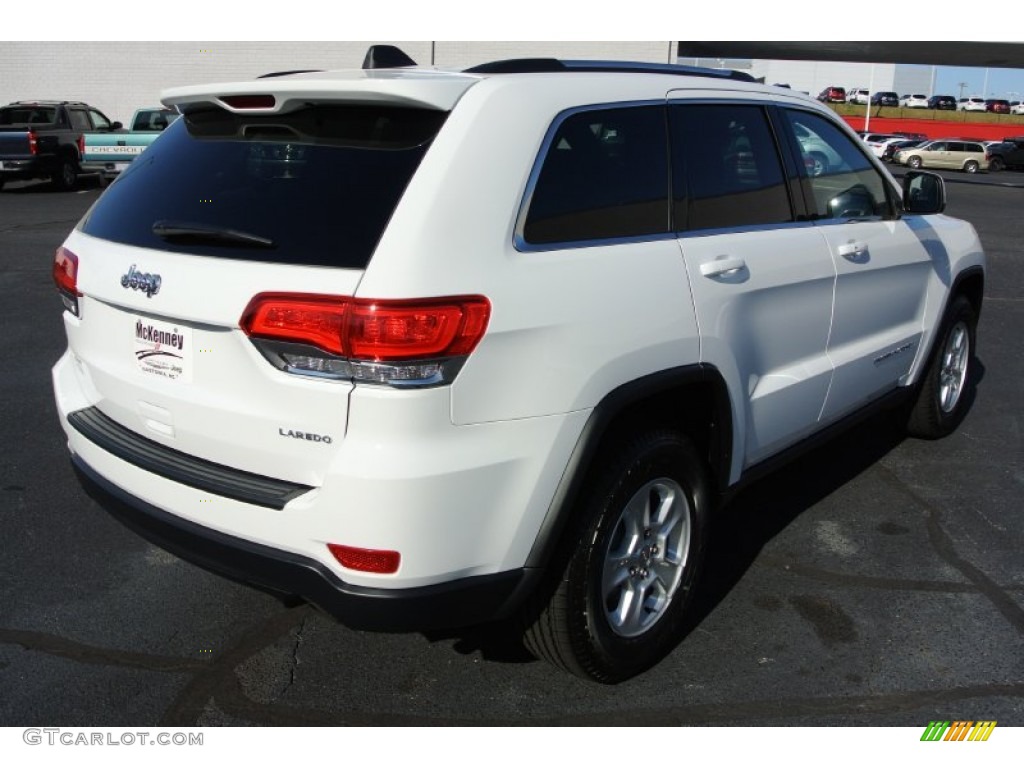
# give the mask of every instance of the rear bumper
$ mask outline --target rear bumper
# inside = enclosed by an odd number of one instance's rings
[[[8,160],[0,160],[0,179],[10,180],[42,178],[51,175],[54,170],[55,163],[47,156],[39,156],[26,159]]]
[[[348,584],[316,560],[225,534],[165,512],[115,486],[90,467],[80,456],[73,455],[72,462],[86,492],[122,524],[164,549],[202,567],[241,582],[257,586],[281,595],[297,596],[318,606],[355,630],[408,631],[463,627],[509,616],[535,585],[540,572],[524,568],[421,587],[401,589],[379,589]]]

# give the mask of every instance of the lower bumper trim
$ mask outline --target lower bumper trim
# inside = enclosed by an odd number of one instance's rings
[[[172,515],[122,490],[96,472],[77,455],[72,456],[73,465],[87,493],[122,524],[158,546],[186,560],[221,575],[280,595],[297,596],[325,610],[345,625],[355,629],[383,631],[417,631],[460,628],[510,616],[539,578],[539,571],[524,568],[421,587],[389,590],[348,584],[318,561],[229,535]]]

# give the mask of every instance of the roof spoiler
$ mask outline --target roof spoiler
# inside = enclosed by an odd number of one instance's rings
[[[386,69],[403,67],[416,66],[416,62],[396,46],[388,45],[372,45],[367,51],[362,64],[362,69],[368,70],[373,69]]]

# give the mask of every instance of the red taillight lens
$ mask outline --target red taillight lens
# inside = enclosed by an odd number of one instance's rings
[[[81,156],[85,154],[86,146],[86,142],[84,134],[78,136],[77,143],[80,155]]]
[[[35,155],[38,153],[38,142],[37,135],[34,130],[29,130],[28,134],[29,150],[30,154]]]
[[[260,294],[251,301],[240,321],[241,328],[251,337],[312,345],[332,354],[358,361],[387,362],[450,357],[468,355],[484,336],[491,307],[486,298],[479,296],[409,301],[352,299],[340,297],[294,294]]]
[[[335,297],[295,295],[260,294],[251,301],[240,321],[241,328],[251,337],[263,338],[309,344],[339,356],[345,355],[342,345],[343,328],[349,300]]]
[[[489,303],[481,297],[422,302],[353,302],[346,328],[345,346],[350,357],[359,360],[390,361],[444,357],[469,354],[482,337],[489,314]]]
[[[400,553],[396,551],[367,549],[328,543],[327,547],[340,564],[349,569],[367,572],[388,574],[397,572],[400,564]]]
[[[76,254],[61,246],[56,251],[52,271],[53,279],[58,290],[61,295],[65,308],[77,316],[79,314],[78,299],[82,294],[77,291],[77,276],[79,261]]]

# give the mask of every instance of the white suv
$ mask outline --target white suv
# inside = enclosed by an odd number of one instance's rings
[[[353,626],[416,629],[518,616],[529,649],[569,671],[606,682],[625,679],[654,664],[677,643],[694,592],[716,503],[778,458],[798,452],[874,408],[907,402],[910,432],[934,438],[953,430],[969,406],[976,324],[983,293],[984,255],[972,226],[940,214],[946,195],[939,176],[910,171],[902,189],[845,124],[810,98],[721,71],[616,62],[509,61],[452,72],[413,67],[396,52],[374,51],[361,71],[299,73],[166,91],[162,101],[184,113],[100,197],[57,252],[54,267],[69,345],[53,372],[57,405],[80,478],[127,524],[168,549],[215,570],[309,600]]]
[[[985,99],[979,96],[971,96],[962,98],[959,100],[957,108],[960,111],[976,111],[985,112],[986,110]]]

